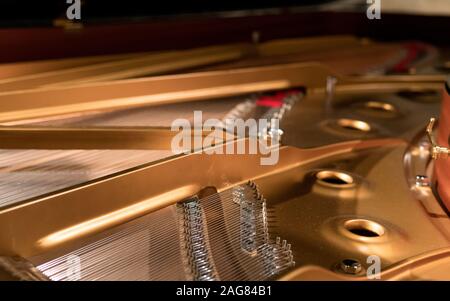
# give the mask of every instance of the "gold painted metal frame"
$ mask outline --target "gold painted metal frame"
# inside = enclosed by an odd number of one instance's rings
[[[247,155],[208,155],[198,152],[187,155],[176,155],[166,160],[154,162],[60,191],[12,205],[0,209],[0,253],[5,256],[20,256],[26,258],[68,246],[77,240],[153,211],[190,196],[207,186],[214,186],[219,191],[231,186],[283,172],[331,155],[336,155],[388,145],[401,145],[405,141],[398,139],[359,139],[308,149],[302,149],[290,146],[281,146],[279,163],[274,166],[260,166],[261,154]],[[314,97],[324,97],[327,93],[325,85],[330,76],[337,78],[335,93],[357,93],[361,91],[402,91],[441,90],[444,76],[404,76],[361,78],[341,77],[317,63],[284,65],[168,76],[105,83],[43,89],[0,94],[0,120],[5,126],[0,129],[0,136],[4,142],[3,148],[72,148],[123,148],[130,149],[166,147],[174,133],[167,129],[105,128],[55,128],[11,127],[7,124],[22,123],[24,119],[30,120],[64,114],[89,112],[147,105],[154,105],[215,98],[246,93],[283,89],[303,86]],[[302,270],[287,276],[282,279],[297,279]],[[221,149],[226,145],[210,146]],[[239,141],[228,141],[233,145]],[[214,168],[214,173],[206,172]]]

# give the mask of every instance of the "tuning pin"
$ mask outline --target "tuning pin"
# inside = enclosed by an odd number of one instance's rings
[[[337,82],[337,78],[332,76],[329,76],[328,78],[327,76],[326,91],[329,96],[333,96],[335,91],[335,87]]]

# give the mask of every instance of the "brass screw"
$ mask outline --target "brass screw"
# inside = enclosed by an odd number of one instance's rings
[[[341,271],[347,274],[350,274],[355,275],[361,272],[362,270],[362,266],[360,262],[358,260],[354,259],[345,259],[343,260],[342,260],[339,267]]]
[[[416,178],[416,186],[419,187],[428,187],[430,186],[430,182],[428,177],[424,175],[417,175]]]
[[[442,158],[448,158],[450,155],[450,149],[437,145],[433,134],[433,130],[435,122],[435,118],[431,118],[427,127],[426,132],[427,132],[428,138],[431,144],[431,150],[432,158],[436,160]]]

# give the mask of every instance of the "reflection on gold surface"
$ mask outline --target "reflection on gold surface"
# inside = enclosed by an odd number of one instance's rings
[[[127,207],[86,221],[64,229],[51,234],[38,241],[37,244],[43,247],[51,247],[66,241],[79,237],[84,236],[99,230],[116,225],[124,221],[130,220],[153,210],[157,207],[166,204],[182,199],[187,195],[193,195],[198,191],[198,187],[195,185],[191,185],[178,188],[137,203]]]

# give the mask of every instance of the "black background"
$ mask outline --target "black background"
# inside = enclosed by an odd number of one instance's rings
[[[94,22],[109,21],[125,19],[131,20],[132,19],[140,20],[149,18],[168,17],[197,14],[207,14],[230,11],[253,10],[257,10],[275,8],[309,7],[313,8],[315,5],[331,1],[333,0],[261,0],[257,1],[241,0],[186,0],[182,1],[166,0],[162,1],[148,0],[124,0],[120,1],[106,0],[82,0],[82,16],[83,22]],[[32,26],[50,24],[52,20],[58,17],[64,16],[67,8],[71,4],[67,4],[65,0],[0,0],[0,26]]]

